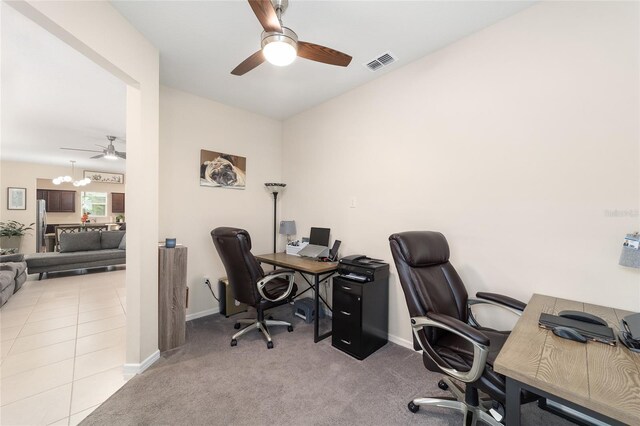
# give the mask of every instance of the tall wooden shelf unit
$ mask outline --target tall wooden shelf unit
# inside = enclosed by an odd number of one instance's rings
[[[158,275],[159,285],[158,292],[159,312],[158,317],[159,325],[158,336],[159,348],[161,352],[179,347],[185,343],[186,321],[186,311],[188,300],[187,275],[187,248],[183,246],[173,248],[159,247],[159,260]]]

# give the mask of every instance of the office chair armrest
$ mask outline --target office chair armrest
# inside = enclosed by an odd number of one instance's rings
[[[441,329],[457,335],[466,340],[473,345],[474,352],[473,363],[469,371],[464,372],[442,365],[435,358],[434,361],[442,371],[454,378],[461,381],[468,383],[474,382],[479,379],[483,372],[485,367],[488,354],[490,341],[483,333],[464,323],[454,318],[444,315],[429,312],[426,316],[412,317],[411,321],[413,332],[423,351],[430,354],[434,350],[427,350],[422,344],[421,336],[417,333],[425,327],[433,327]]]
[[[475,295],[479,298],[468,298],[467,302],[468,310],[468,321],[471,326],[476,327],[481,327],[481,326],[476,319],[471,309],[473,305],[486,304],[499,307],[508,311],[518,316],[521,316],[526,304],[515,299],[494,293],[479,292]]]
[[[488,347],[490,344],[490,339],[481,331],[453,317],[433,312],[427,312],[427,318],[440,323],[452,329],[456,330],[456,334],[461,336],[478,344],[483,345]]]
[[[477,292],[476,295],[477,298],[497,303],[516,310],[522,312],[526,308],[526,304],[518,300],[501,294],[485,292]]]
[[[291,270],[279,269],[280,270],[275,270],[265,275],[262,279],[257,282],[257,287],[258,291],[263,298],[269,301],[273,302],[277,302],[282,300],[288,297],[292,290],[294,283],[295,271]],[[267,283],[271,280],[283,277],[288,277],[289,281],[288,289],[279,297],[275,299],[272,299],[266,295],[264,290]]]
[[[283,273],[291,274],[295,274],[295,271],[290,269],[275,269],[277,270],[270,271],[265,273],[265,277],[276,274],[285,274]]]

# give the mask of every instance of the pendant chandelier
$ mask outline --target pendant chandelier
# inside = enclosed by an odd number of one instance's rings
[[[59,185],[63,183],[72,183],[76,187],[84,186],[88,185],[92,179],[86,178],[79,180],[75,180],[75,161],[70,159],[71,165],[71,176],[67,175],[63,176],[59,176],[56,178],[52,179],[52,184]]]

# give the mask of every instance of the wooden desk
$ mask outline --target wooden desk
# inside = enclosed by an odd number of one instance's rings
[[[558,314],[562,310],[574,310],[592,313],[604,319],[618,333],[619,320],[632,312],[542,295],[534,294],[494,363],[494,371],[507,376],[507,395],[506,420],[508,426],[520,424],[520,410],[519,395],[522,388],[611,424],[640,424],[640,354],[634,354],[621,344],[614,346],[593,342],[584,344],[559,338],[550,331],[537,327],[540,313]]]
[[[271,253],[255,256],[259,262],[294,270],[300,274],[314,291],[314,309],[317,314],[319,311],[319,303],[321,298],[325,305],[330,309],[329,305],[319,293],[319,284],[336,273],[338,262],[320,262],[312,259],[291,255],[284,253]],[[321,335],[319,333],[319,315],[316,314],[314,321],[314,343],[331,336],[332,332],[329,331]],[[313,276],[313,282],[309,281],[305,274]],[[309,290],[309,288],[296,296],[297,297]]]

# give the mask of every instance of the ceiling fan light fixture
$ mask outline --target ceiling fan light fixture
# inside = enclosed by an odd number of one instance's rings
[[[298,39],[296,33],[286,27],[282,27],[283,31],[282,33],[276,32],[263,32],[262,39],[262,51],[265,58],[269,63],[278,66],[286,66],[291,64],[297,56],[297,45]]]
[[[116,160],[118,158],[115,154],[111,153],[106,153],[103,158],[111,160]]]

